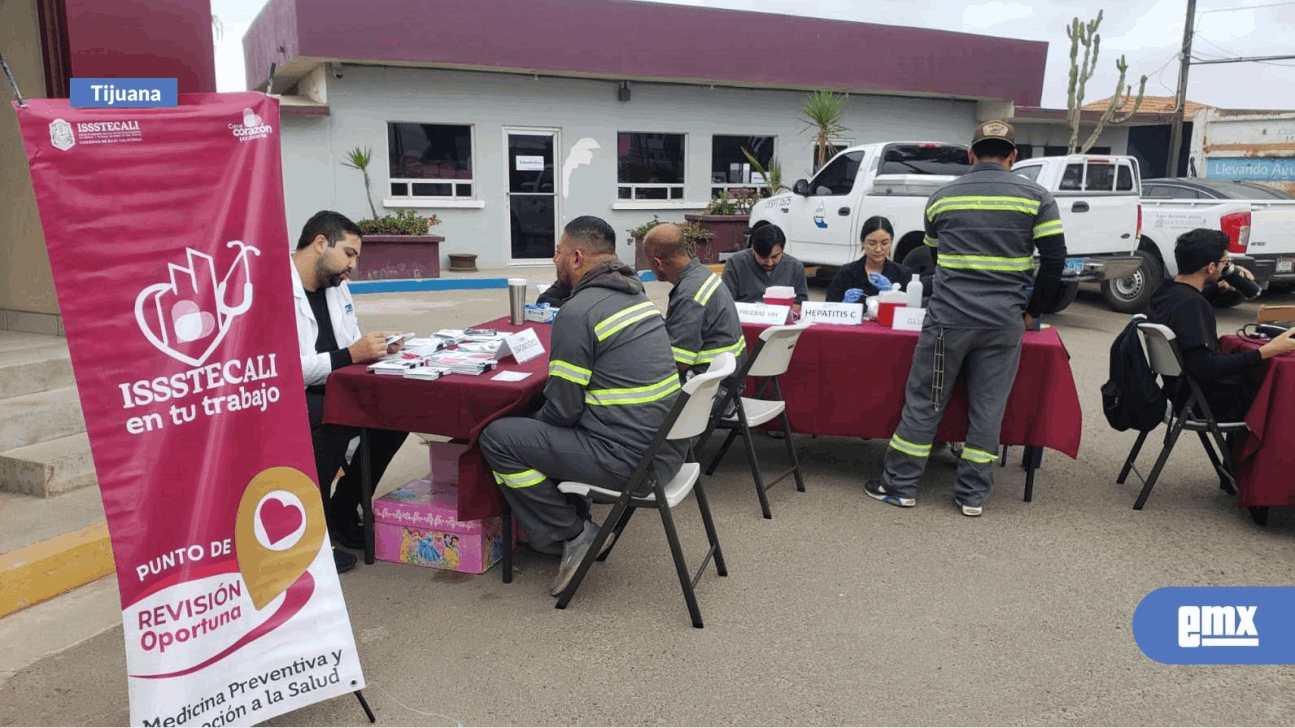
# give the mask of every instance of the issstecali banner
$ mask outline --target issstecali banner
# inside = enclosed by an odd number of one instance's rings
[[[282,183],[277,100],[258,93],[184,95],[173,109],[71,109],[67,100],[29,100],[18,114],[107,518],[123,608],[131,720],[134,725],[248,725],[365,686],[328,539],[316,480],[295,328]]]

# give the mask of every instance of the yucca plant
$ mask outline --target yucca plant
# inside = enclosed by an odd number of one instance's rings
[[[817,165],[821,167],[830,157],[833,140],[839,138],[841,133],[849,130],[841,123],[844,113],[846,99],[845,95],[838,95],[827,89],[821,89],[808,95],[802,103],[802,112],[808,129],[814,130],[815,135],[813,142],[817,148]]]
[[[771,197],[786,188],[782,183],[782,167],[776,158],[771,158],[767,170],[749,150],[743,147],[742,151],[754,170],[764,177],[767,196]]]
[[[379,216],[373,203],[371,191],[371,180],[367,169],[372,160],[372,147],[362,149],[357,147],[348,151],[341,162],[343,166],[361,171],[363,176],[366,192],[366,200],[370,206],[373,219],[377,219]]]

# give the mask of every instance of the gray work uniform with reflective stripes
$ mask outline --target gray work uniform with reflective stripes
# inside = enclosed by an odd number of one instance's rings
[[[737,371],[741,370],[745,354],[745,342],[736,307],[731,295],[719,276],[694,259],[681,273],[669,295],[666,325],[671,341],[674,360],[680,366],[697,374],[704,373],[716,357],[724,353],[732,353],[737,360]],[[724,381],[729,387],[737,381],[737,372]]]
[[[969,428],[954,488],[956,498],[965,505],[980,506],[991,489],[1004,409],[1017,373],[1027,303],[1034,314],[1039,303],[1025,292],[1030,283],[1052,290],[1059,280],[1060,266],[1050,266],[1046,281],[1035,280],[1033,259],[1037,240],[1045,240],[1049,259],[1064,258],[1064,241],[1057,206],[1050,194],[1040,186],[993,163],[982,163],[932,195],[926,209],[926,244],[935,248],[936,272],[933,291],[908,377],[903,417],[886,450],[882,482],[887,492],[900,497],[914,497],[948,399],[960,375],[967,383]]]
[[[662,314],[644,295],[642,285],[632,270],[617,262],[597,268],[582,279],[552,325],[549,377],[544,391],[546,402],[534,418],[503,418],[490,424],[479,439],[482,452],[532,544],[540,546],[579,535],[588,506],[574,503],[556,489],[557,481],[574,480],[613,489],[622,488],[657,435],[681,388]],[[654,461],[655,476],[666,482],[678,472],[687,450],[684,442],[666,442]]]

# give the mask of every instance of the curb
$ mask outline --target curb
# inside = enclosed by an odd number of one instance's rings
[[[0,582],[4,585],[0,592],[0,618],[114,573],[115,565],[106,523],[101,523],[0,555]]]

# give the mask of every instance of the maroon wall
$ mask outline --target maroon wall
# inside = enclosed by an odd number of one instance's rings
[[[1011,100],[1022,105],[1039,105],[1048,43],[922,29],[738,11],[611,0],[371,0],[272,0],[244,39],[250,85],[264,80],[270,61],[282,65],[297,55],[377,63],[435,63],[580,74],[601,74],[615,78],[708,81],[781,87],[825,87],[845,90],[920,93]]]
[[[133,78],[177,78],[179,93],[216,92],[214,46],[210,0],[65,0],[67,33],[72,77]]]

